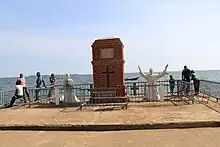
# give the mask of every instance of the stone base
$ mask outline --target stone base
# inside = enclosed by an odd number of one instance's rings
[[[219,128],[220,126],[220,122],[218,121],[199,121],[189,122],[185,121],[187,122],[175,122],[159,123],[155,123],[135,124],[88,124],[84,125],[72,124],[44,124],[38,125],[34,124],[23,125],[19,124],[19,125],[0,124],[0,130],[18,130],[25,131],[23,130],[44,131],[116,131],[135,130],[144,130],[163,129],[177,129],[196,128],[211,128],[211,127],[215,128]]]
[[[113,98],[108,97],[108,98],[97,97],[95,98],[90,98],[90,103],[96,104],[109,103],[123,103],[127,102],[127,98],[123,97],[111,97]]]
[[[121,86],[117,86],[117,96],[120,97],[125,97],[126,96],[126,92],[125,91],[126,87],[123,85]]]

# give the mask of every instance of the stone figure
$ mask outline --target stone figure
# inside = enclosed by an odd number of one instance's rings
[[[153,74],[153,71],[150,67],[149,74],[147,74],[143,73],[140,67],[141,66],[138,66],[139,70],[139,72],[140,76],[144,78],[148,83],[148,96],[149,100],[153,101],[157,100],[161,100],[159,93],[158,87],[153,85],[156,85],[156,81],[165,76],[166,75],[167,67],[168,69],[168,64],[167,64],[163,72],[158,74]]]
[[[71,79],[69,74],[67,73],[65,77],[64,78],[63,85],[64,83],[64,102],[66,103],[70,103],[79,102],[80,100],[76,97],[75,92],[73,88],[74,88],[74,83],[72,79]]]

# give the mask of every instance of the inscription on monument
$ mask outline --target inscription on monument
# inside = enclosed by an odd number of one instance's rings
[[[113,58],[114,56],[114,52],[113,48],[108,48],[106,49],[101,49],[101,58]]]

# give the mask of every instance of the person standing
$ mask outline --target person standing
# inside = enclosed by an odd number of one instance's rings
[[[24,98],[24,99],[26,103],[26,98],[25,94],[26,94],[29,101],[30,101],[30,97],[26,86],[26,81],[23,73],[20,73],[20,75],[18,79],[19,80],[20,80],[23,87],[23,92],[24,96],[23,94]]]
[[[42,83],[44,87],[46,87],[45,83],[40,73],[41,72],[37,72],[36,74],[37,78],[36,83],[36,96],[35,101],[38,101],[39,99],[39,94],[41,87],[42,89]]]
[[[171,74],[170,76],[169,82],[170,86],[170,91],[173,96],[173,94],[175,86],[175,80]]]
[[[192,76],[191,80],[192,78],[193,82],[195,93],[194,95],[198,95],[199,94],[200,80],[194,70],[191,71]]]
[[[51,86],[55,86],[56,78],[54,74],[55,73],[52,73],[49,79],[50,80],[50,84]]]
[[[190,85],[191,77],[191,73],[190,69],[187,69],[189,68],[185,65],[183,70],[182,73],[182,80],[184,83],[183,84],[184,86],[183,87],[185,91],[186,95],[187,97],[190,90]]]
[[[51,85],[48,95],[48,97],[51,97],[52,96],[52,92],[53,92],[55,88],[56,78],[54,74],[55,73],[52,73],[49,79],[50,83],[50,87]]]

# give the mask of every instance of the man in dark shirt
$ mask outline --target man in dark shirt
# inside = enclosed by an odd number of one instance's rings
[[[39,94],[41,87],[42,89],[42,83],[44,87],[46,87],[45,83],[39,71],[38,73],[37,71],[36,76],[37,74],[36,87],[36,92],[35,90],[36,96],[35,101],[38,101],[39,99]]]
[[[187,66],[184,66],[184,68],[182,72],[182,80],[188,82],[190,82],[191,77],[190,79],[191,76],[191,73],[190,69],[187,68]]]
[[[187,96],[190,90],[190,84],[191,74],[191,70],[186,67],[188,66],[184,66],[184,68],[182,72],[182,81],[184,81],[183,85],[186,94]],[[185,86],[187,86],[186,88],[185,90]]]
[[[169,82],[170,86],[170,91],[173,96],[173,92],[175,87],[175,80],[171,74],[170,76]]]

